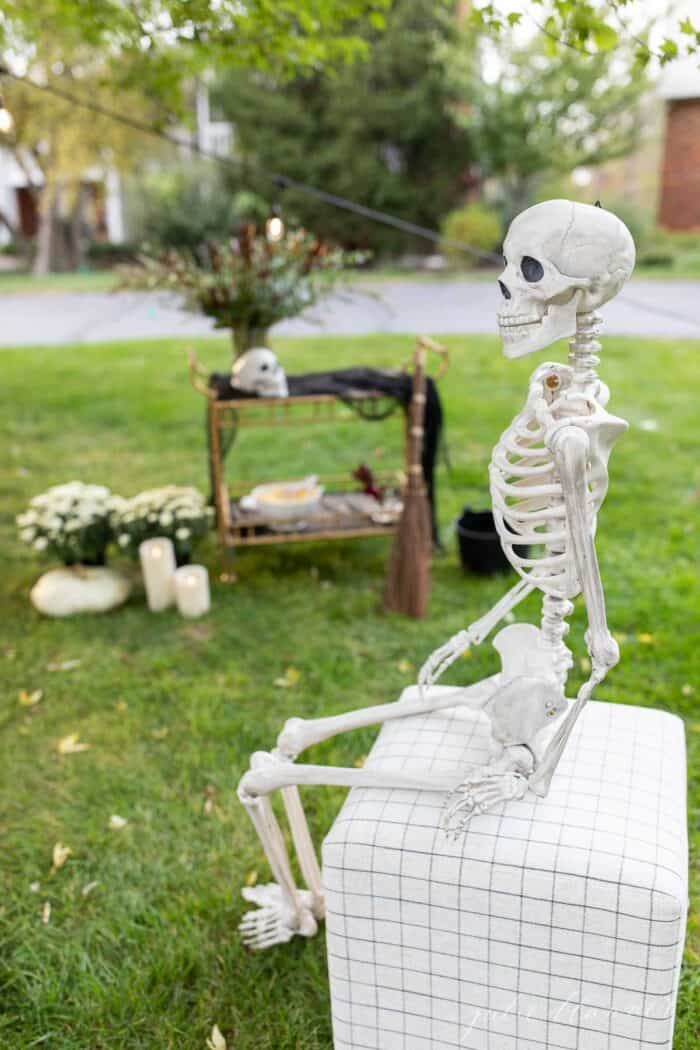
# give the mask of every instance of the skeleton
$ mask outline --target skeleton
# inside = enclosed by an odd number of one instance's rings
[[[568,365],[544,363],[532,375],[526,404],[497,442],[489,471],[495,522],[505,553],[521,579],[488,613],[437,649],[424,664],[416,686],[396,702],[315,720],[289,719],[271,753],[257,752],[239,786],[239,795],[257,830],[277,882],[243,893],[258,909],[247,913],[241,926],[244,941],[254,949],[284,942],[294,935],[313,936],[324,911],[321,877],[298,793],[298,785],[333,785],[441,791],[447,794],[443,823],[446,833],[458,835],[475,816],[529,792],[544,797],[574,726],[592,691],[619,659],[618,647],[607,626],[604,597],[595,548],[596,517],[607,491],[609,453],[628,424],[607,412],[609,391],[596,375],[599,319],[594,311],[618,293],[634,266],[634,245],[628,230],[614,215],[596,207],[556,199],[530,208],[512,222],[504,245],[505,269],[498,280],[504,303],[498,319],[505,357],[513,358],[542,349],[561,337],[571,337]],[[459,706],[482,712],[490,722],[492,746],[486,763],[463,771],[459,779],[434,772],[403,773],[297,764],[294,760],[306,747],[352,729]],[[500,629],[493,642],[503,664],[500,674],[465,688],[436,687],[437,678],[469,647],[480,644],[523,598],[536,590],[543,594],[541,627],[519,622]],[[573,658],[564,641],[573,598],[582,593],[588,618],[586,638],[592,671],[573,701],[565,697],[565,684]],[[296,889],[283,835],[268,796],[280,789],[307,891]],[[528,558],[521,555],[524,543],[534,548]]]
[[[285,373],[275,353],[269,349],[261,347],[248,350],[236,359],[232,368],[231,385],[243,391],[256,394],[261,397],[274,398],[286,398],[289,393]]]

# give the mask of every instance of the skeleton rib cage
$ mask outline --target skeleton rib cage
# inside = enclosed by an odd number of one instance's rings
[[[526,405],[502,435],[494,450],[490,467],[490,481],[494,520],[506,557],[521,577],[551,597],[568,599],[579,593],[580,585],[575,572],[562,487],[553,454],[547,442],[555,427],[582,422],[578,400],[567,403],[566,396],[548,405],[545,383],[549,375],[558,384],[570,384],[573,370],[561,365],[544,365],[534,372]],[[607,464],[604,457],[597,455],[596,443],[591,442],[591,460],[586,466],[586,482],[590,528],[594,535],[597,514],[607,491]],[[605,415],[602,405],[588,397],[585,402],[591,413],[585,421],[589,423],[600,413]],[[518,548],[526,544],[536,549],[527,558]]]

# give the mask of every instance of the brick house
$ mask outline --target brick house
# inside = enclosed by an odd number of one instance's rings
[[[666,109],[666,124],[659,199],[658,220],[661,226],[676,230],[700,230],[700,70],[696,61],[680,61],[669,66],[660,86]]]

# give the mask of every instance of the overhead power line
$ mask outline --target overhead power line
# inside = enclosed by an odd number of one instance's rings
[[[277,187],[292,190],[308,197],[313,197],[333,207],[341,209],[444,247],[464,252],[485,261],[500,262],[501,257],[497,253],[486,251],[462,241],[444,237],[437,231],[302,182],[284,174],[266,169],[254,162],[253,169]],[[50,94],[68,103],[112,120],[141,133],[160,139],[179,149],[185,148],[195,154],[220,165],[239,171],[244,162],[231,157],[226,157],[204,147],[196,141],[179,137],[153,124],[127,115],[93,100],[81,97],[55,84],[42,84],[30,78],[13,72],[7,67],[0,65],[0,74],[42,92]]]

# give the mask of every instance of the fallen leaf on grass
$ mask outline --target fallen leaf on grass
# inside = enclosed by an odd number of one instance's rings
[[[69,857],[73,852],[70,847],[64,846],[62,843],[58,842],[54,845],[52,852],[52,873],[63,867]]]
[[[215,1024],[212,1029],[210,1037],[207,1041],[207,1050],[227,1050],[227,1043],[218,1026]]]
[[[30,883],[29,888],[30,892],[34,893],[38,893],[40,889],[40,883],[37,881]]]
[[[40,688],[29,693],[26,689],[21,689],[18,694],[19,698],[19,702],[21,706],[31,708],[38,704],[41,700],[43,696],[43,692]]]
[[[58,754],[67,755],[82,752],[89,749],[89,744],[80,742],[78,733],[71,733],[59,740],[57,746]]]
[[[688,697],[692,695],[694,691],[693,686],[689,683],[685,683],[681,688],[681,692],[683,696]]]
[[[407,659],[403,659],[397,662],[397,670],[402,674],[408,674],[414,670],[414,666]]]
[[[592,667],[590,659],[587,657],[582,657],[579,662],[580,669],[585,673],[589,673]]]
[[[116,709],[121,713],[127,712],[128,707],[128,703],[123,700],[119,700],[116,704]]]
[[[367,758],[367,754],[362,756],[353,762],[354,766],[358,768],[363,768]]]
[[[46,668],[48,672],[66,672],[75,669],[81,665],[82,661],[79,659],[70,659],[63,661],[49,663]]]
[[[258,874],[257,870],[252,870],[246,875],[245,880],[245,885],[250,887],[256,884],[258,878]]]
[[[51,904],[49,901],[45,901],[42,908],[41,916],[41,920],[42,924],[47,925],[49,924],[51,916]]]
[[[99,881],[95,880],[95,881],[90,882],[83,887],[80,894],[84,897],[88,896],[99,884]]]
[[[214,798],[216,791],[215,785],[208,784],[204,790],[205,801],[204,802],[204,813],[208,816],[213,812],[214,804]]]
[[[152,738],[156,740],[163,740],[168,736],[169,732],[169,727],[160,727],[152,730],[151,733]]]
[[[110,830],[121,830],[127,826],[128,822],[126,819],[116,814],[110,816],[108,824]]]
[[[638,641],[642,644],[653,644],[655,640],[654,636],[650,633],[642,632],[637,635]]]
[[[301,672],[294,667],[290,666],[285,670],[284,677],[279,677],[274,680],[274,685],[281,688],[293,688],[301,678]]]
[[[691,731],[700,733],[700,723],[692,723],[688,725]]]

